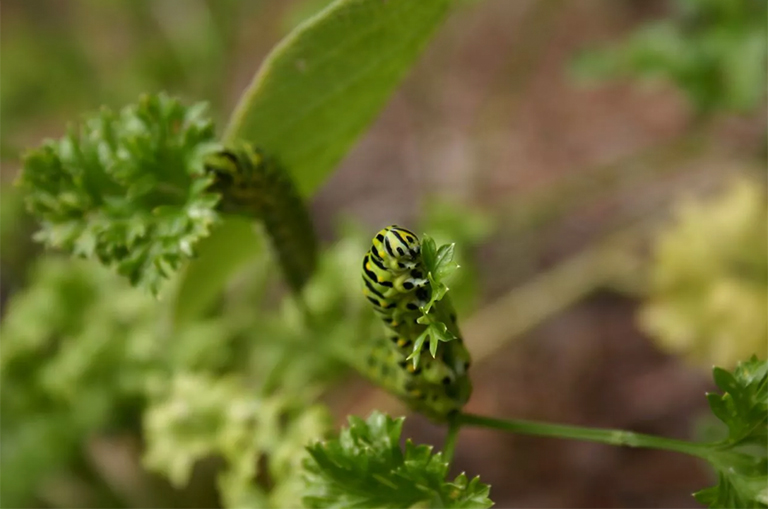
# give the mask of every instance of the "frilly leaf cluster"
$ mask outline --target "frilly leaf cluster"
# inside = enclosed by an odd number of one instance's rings
[[[722,394],[711,393],[706,396],[713,412],[728,428],[728,437],[721,442],[712,445],[707,458],[717,471],[718,484],[694,494],[699,503],[715,508],[748,508],[768,506],[768,363],[753,357],[749,361],[741,362],[732,373],[720,368],[714,368],[714,379]]]
[[[377,507],[385,508],[422,507],[445,508],[487,508],[493,506],[488,497],[490,488],[477,478],[470,480],[463,473],[452,481],[447,481],[448,464],[439,453],[433,455],[431,447],[406,441],[404,451],[399,444],[404,418],[395,419],[375,411],[366,421],[354,416],[349,416],[349,426],[343,429],[338,438],[314,444],[308,448],[311,457],[305,461],[307,489],[303,502],[307,507],[316,508]]]
[[[686,200],[680,204],[673,223],[660,233],[655,245],[648,300],[640,315],[640,324],[663,349],[700,364],[733,367],[738,360],[748,358],[753,354],[764,355],[768,334],[768,288],[765,283],[768,276],[768,233],[766,229],[766,195],[761,182],[744,178],[734,182],[719,196],[703,201]]]
[[[128,106],[116,113],[104,107],[99,113],[85,118],[79,128],[71,127],[67,135],[58,140],[50,140],[26,154],[18,183],[25,193],[28,208],[42,225],[35,238],[50,247],[58,248],[78,256],[97,259],[129,278],[132,284],[143,286],[156,294],[163,279],[177,269],[183,260],[193,256],[196,242],[206,236],[217,219],[215,210],[219,195],[206,191],[211,179],[204,174],[204,161],[207,155],[217,149],[212,121],[206,116],[204,103],[186,107],[175,99],[161,94],[142,96],[137,104]]]

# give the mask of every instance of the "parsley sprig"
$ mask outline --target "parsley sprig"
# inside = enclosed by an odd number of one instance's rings
[[[185,259],[193,256],[195,244],[208,233],[219,217],[215,211],[220,196],[207,190],[211,179],[204,174],[204,162],[207,155],[218,149],[213,126],[203,103],[189,107],[164,94],[142,96],[139,101],[116,112],[104,108],[98,113],[85,118],[79,128],[70,127],[68,134],[59,140],[50,140],[26,154],[18,183],[26,195],[27,208],[40,220],[41,227],[35,238],[50,247],[58,248],[80,257],[96,258],[129,278],[131,282],[157,293],[162,281],[175,271]]]
[[[706,394],[712,413],[728,427],[728,436],[722,441],[708,446],[706,458],[716,470],[718,475],[718,485],[697,492],[694,496],[700,502],[714,508],[747,507],[768,507],[768,362],[753,357],[748,361],[740,363],[732,373],[717,367],[713,371],[715,383],[724,392]]]
[[[452,311],[453,307],[447,295],[449,288],[445,283],[460,266],[454,261],[455,253],[455,244],[448,244],[437,247],[435,241],[427,235],[423,235],[421,245],[422,259],[431,288],[430,300],[421,309],[422,316],[417,319],[417,323],[428,326],[415,340],[412,353],[408,356],[408,360],[412,360],[414,366],[418,365],[422,351],[423,343],[428,342],[430,354],[435,358],[439,342],[451,341],[457,339],[456,332],[449,326],[450,320],[449,315]]]
[[[366,421],[354,416],[349,416],[349,426],[343,429],[338,438],[314,444],[308,448],[311,457],[305,461],[307,491],[303,501],[306,506],[312,508],[378,507],[383,508],[423,507],[442,508],[488,508],[493,504],[488,497],[490,488],[476,477],[470,480],[462,473],[452,481],[446,480],[448,464],[441,453],[433,454],[430,446],[413,444],[410,440],[406,441],[404,450],[399,446],[404,418],[395,419],[375,411]]]

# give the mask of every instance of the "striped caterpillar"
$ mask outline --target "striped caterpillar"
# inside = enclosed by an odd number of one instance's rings
[[[456,321],[456,315],[447,296],[435,303],[430,312],[443,322],[456,339],[439,343],[435,358],[425,351],[416,367],[407,357],[413,351],[416,340],[425,330],[427,326],[416,321],[423,316],[422,308],[430,301],[432,290],[421,255],[421,244],[417,236],[409,230],[396,226],[389,226],[380,231],[374,238],[371,247],[362,262],[363,292],[385,325],[386,337],[374,344],[364,369],[367,376],[398,396],[414,409],[436,420],[444,420],[451,414],[460,410],[469,398],[472,389],[467,373],[470,362],[469,354],[463,343]],[[428,348],[424,342],[422,350]]]
[[[211,189],[222,194],[221,211],[254,216],[263,221],[289,286],[297,293],[312,276],[317,264],[318,252],[316,236],[308,210],[290,177],[284,169],[249,143],[239,142],[232,147],[216,153],[206,161],[206,170],[214,175],[215,180]]]

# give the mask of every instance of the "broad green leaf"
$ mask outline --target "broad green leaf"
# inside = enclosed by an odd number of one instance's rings
[[[300,25],[279,44],[266,59],[233,114],[225,135],[226,142],[242,139],[254,143],[271,156],[277,158],[292,175],[301,193],[308,196],[319,186],[383,106],[456,0],[338,0],[327,8]]]
[[[233,274],[242,268],[249,261],[263,252],[263,239],[255,233],[253,220],[238,216],[232,216],[226,218],[212,233],[209,237],[200,242],[198,249],[200,255],[189,264],[183,272],[177,292],[174,313],[174,322],[177,324],[194,319],[203,312],[220,296],[223,289]]]

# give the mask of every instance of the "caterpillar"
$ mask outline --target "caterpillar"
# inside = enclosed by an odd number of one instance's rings
[[[457,339],[439,343],[435,357],[425,351],[416,367],[407,358],[413,350],[415,341],[427,327],[417,321],[422,315],[421,309],[430,299],[432,290],[421,256],[421,245],[417,236],[409,230],[393,225],[383,229],[374,236],[370,250],[363,256],[362,267],[363,292],[384,324],[386,337],[374,342],[363,370],[367,376],[404,400],[411,408],[439,421],[447,419],[451,414],[460,410],[469,398],[472,389],[467,373],[470,363],[470,357],[461,337],[454,310],[447,296],[436,303],[430,313],[435,313]],[[424,342],[423,350],[428,347]]]
[[[318,251],[317,240],[309,213],[290,176],[275,160],[267,157],[263,152],[246,142],[238,142],[232,147],[220,151],[207,158],[205,171],[215,177],[210,189],[222,195],[220,209],[224,212],[254,216],[263,221],[266,231],[275,250],[286,280],[293,291],[298,292],[310,278],[317,265]]]

